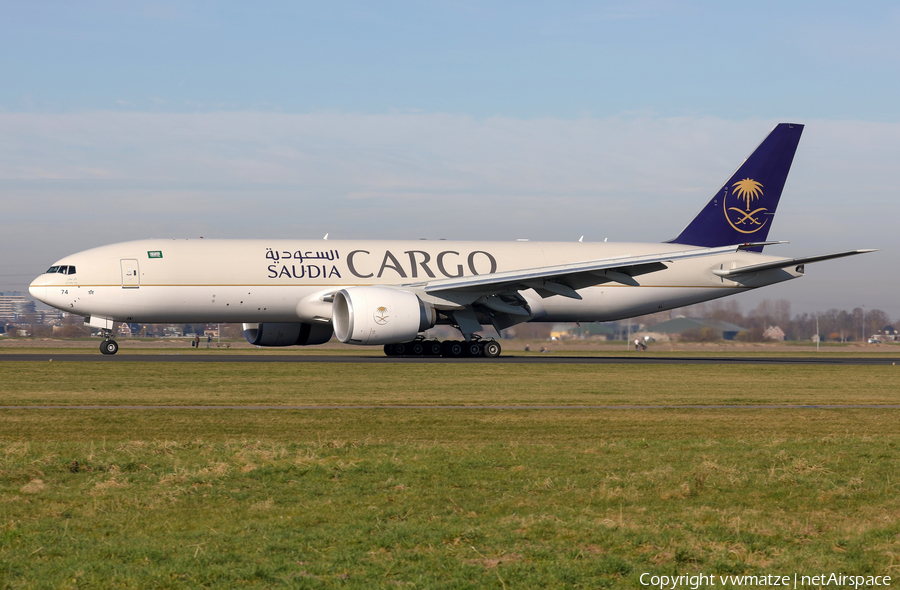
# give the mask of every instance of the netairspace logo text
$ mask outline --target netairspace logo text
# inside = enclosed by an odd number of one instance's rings
[[[667,590],[676,590],[682,588],[697,590],[702,587],[724,586],[737,587],[768,587],[799,588],[808,586],[821,587],[847,587],[851,588],[891,586],[891,576],[867,576],[838,573],[807,575],[796,574],[790,575],[724,575],[686,574],[674,576],[643,573],[640,577],[640,585]]]

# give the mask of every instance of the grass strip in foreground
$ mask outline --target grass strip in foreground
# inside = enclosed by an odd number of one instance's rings
[[[761,410],[576,412],[338,410],[333,412],[43,411],[3,411],[0,441],[0,575],[10,587],[332,587],[625,587],[637,587],[640,573],[779,573],[832,571],[889,574],[900,539],[898,411]]]
[[[309,363],[298,364],[160,363],[86,363],[17,362],[0,364],[0,397],[5,405],[156,405],[344,405],[493,405],[638,405],[793,404],[797,405],[900,404],[900,366],[654,365],[522,365],[476,364],[459,365],[389,364],[384,365]]]

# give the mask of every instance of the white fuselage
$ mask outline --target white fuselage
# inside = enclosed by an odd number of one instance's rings
[[[454,278],[612,258],[683,251],[692,248],[676,244],[641,243],[402,241],[354,240],[143,240],[107,245],[67,256],[54,264],[75,269],[71,274],[41,274],[29,288],[35,298],[61,310],[88,317],[120,321],[152,323],[173,322],[330,322],[332,305],[327,295],[341,288],[369,285],[410,286],[430,280]],[[578,290],[581,300],[560,296],[543,298],[530,289],[522,292],[534,314],[529,321],[610,321],[684,306],[799,277],[803,269],[773,269],[731,280],[713,274],[713,270],[734,268],[783,259],[753,252],[740,251],[666,263],[667,269],[634,277],[638,286],[610,282]]]

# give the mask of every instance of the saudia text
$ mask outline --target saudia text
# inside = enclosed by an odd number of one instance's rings
[[[437,278],[438,274],[446,278],[459,278],[468,273],[472,275],[491,274],[497,272],[497,262],[493,255],[485,251],[473,251],[465,254],[455,251],[442,251],[433,257],[430,253],[419,250],[409,250],[397,255],[389,250],[380,255],[364,250],[353,250],[346,257],[347,270],[355,277],[363,279],[388,277],[393,278]],[[276,279],[287,278],[307,279],[342,277],[337,265],[321,264],[322,259],[330,262],[341,260],[337,249],[325,252],[277,251],[267,247],[266,258],[276,263],[268,265],[268,278]],[[317,264],[303,264],[315,260]]]

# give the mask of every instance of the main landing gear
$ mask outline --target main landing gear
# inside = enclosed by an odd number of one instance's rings
[[[105,339],[100,345],[100,350],[102,354],[107,355],[115,355],[118,351],[119,347],[117,343],[111,338],[111,331],[107,330],[103,330]]]
[[[384,351],[387,356],[408,356],[435,357],[439,356],[447,358],[481,357],[496,358],[501,354],[501,345],[493,340],[486,340],[458,341],[453,340],[440,342],[436,340],[417,340],[410,342],[384,345]]]

